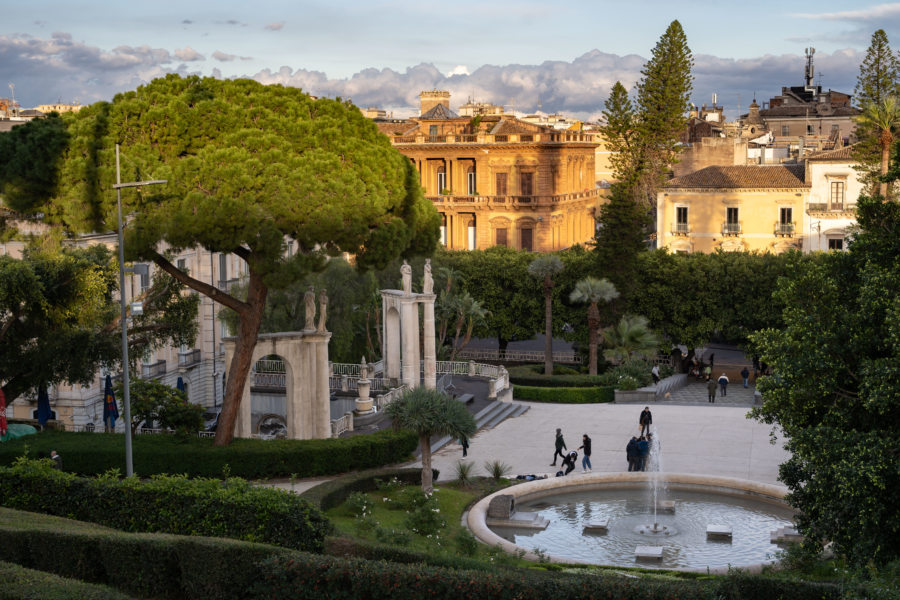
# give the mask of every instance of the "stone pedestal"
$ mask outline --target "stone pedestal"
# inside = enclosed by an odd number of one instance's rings
[[[355,401],[355,406],[354,413],[359,416],[367,415],[374,412],[373,401],[370,397],[370,380],[366,378],[358,380],[358,390],[359,396]]]

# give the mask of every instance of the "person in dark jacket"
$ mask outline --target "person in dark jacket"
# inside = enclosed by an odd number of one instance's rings
[[[639,468],[635,470],[641,471],[645,471],[649,463],[650,445],[646,437],[642,436],[638,442],[637,446],[639,455],[638,460]]]
[[[560,428],[557,428],[556,432],[555,447],[555,452],[553,456],[553,461],[550,466],[556,466],[556,457],[558,456],[564,460],[566,456],[562,451],[567,449],[566,445],[564,441],[562,433]]]
[[[740,374],[743,380],[743,387],[748,389],[748,385],[750,373],[747,367],[745,365]]]
[[[562,465],[565,468],[564,475],[568,475],[572,471],[574,470],[578,455],[576,451],[572,450],[563,458]]]
[[[641,430],[640,434],[642,437],[645,433],[649,433],[652,422],[652,415],[648,405],[640,414],[639,421],[639,425],[641,426]]]
[[[53,449],[50,453],[50,458],[53,462],[53,468],[62,471],[63,469],[61,456]]]
[[[717,382],[713,379],[709,379],[707,383],[708,393],[708,402],[712,403],[716,402],[715,401],[718,386]]]
[[[628,464],[628,472],[637,471],[637,461],[639,455],[637,445],[638,445],[638,441],[637,437],[633,436],[626,446],[626,453]]]
[[[583,434],[583,444],[577,450],[584,450],[582,461],[582,473],[592,471],[592,466],[590,458],[591,454],[591,445],[592,441],[587,434]]]

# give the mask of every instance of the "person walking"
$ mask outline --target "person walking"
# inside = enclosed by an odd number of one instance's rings
[[[469,447],[469,442],[467,436],[461,435],[459,439],[459,442],[462,448],[463,458],[467,457],[467,451]]]
[[[564,441],[563,435],[560,428],[557,428],[556,431],[555,448],[555,452],[553,456],[553,461],[550,466],[556,466],[556,457],[558,456],[565,461],[566,456],[562,451],[568,449]]]
[[[750,373],[747,367],[745,365],[740,374],[743,380],[743,386],[744,388],[748,388],[748,384],[749,378]]]
[[[653,379],[654,385],[658,385],[660,380],[660,373],[658,364],[654,364],[651,370],[651,375]]]
[[[723,397],[727,396],[727,388],[729,381],[729,379],[725,373],[723,372],[718,379],[719,384],[721,389],[721,394]]]
[[[628,465],[628,472],[636,471],[638,453],[637,444],[638,446],[638,441],[637,437],[633,436],[626,446],[626,454]]]
[[[587,434],[583,434],[583,441],[582,445],[577,450],[584,450],[583,454],[582,463],[582,473],[592,471],[592,466],[590,458],[591,454],[591,446],[592,440]]]
[[[707,380],[708,398],[708,402],[713,403],[715,402],[715,400],[717,389],[717,382],[711,378]]]
[[[709,364],[711,371],[714,367],[714,353],[711,353],[709,359]]]
[[[63,469],[61,456],[54,450],[51,450],[50,454],[50,458],[53,462],[53,467],[54,469],[62,471]]]
[[[640,434],[642,437],[645,433],[650,431],[650,426],[652,423],[652,415],[648,405],[641,413],[639,419],[639,424],[641,428]]]
[[[710,365],[706,365],[703,370],[704,379],[707,381],[711,380],[711,375],[712,369]]]

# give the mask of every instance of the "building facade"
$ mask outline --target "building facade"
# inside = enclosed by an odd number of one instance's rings
[[[595,183],[595,151],[598,145],[593,137],[581,132],[561,130],[526,122],[505,114],[485,112],[472,117],[458,115],[449,109],[449,92],[434,90],[420,94],[421,116],[409,120],[377,121],[380,130],[391,138],[393,145],[410,159],[415,166],[426,195],[435,205],[442,218],[441,243],[449,249],[482,249],[497,245],[532,251],[553,251],[589,241],[595,233],[595,214],[601,197]]]
[[[803,251],[834,250],[842,250],[846,248],[846,238],[856,225],[856,201],[863,191],[863,186],[860,181],[851,156],[852,146],[810,155],[806,161],[806,179],[810,184],[809,195],[803,220]]]

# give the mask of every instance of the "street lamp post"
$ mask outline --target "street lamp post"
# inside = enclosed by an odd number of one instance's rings
[[[145,273],[147,268],[126,268],[124,262],[123,220],[122,216],[121,189],[127,187],[139,187],[149,185],[165,184],[168,180],[155,180],[135,182],[121,183],[120,176],[119,145],[116,143],[116,184],[112,187],[116,188],[117,196],[118,228],[118,242],[120,290],[121,323],[123,387],[123,403],[125,426],[126,477],[133,477],[133,469],[130,404],[130,383],[127,335],[127,310],[125,294],[125,273]]]

